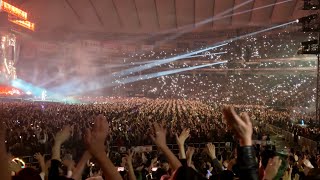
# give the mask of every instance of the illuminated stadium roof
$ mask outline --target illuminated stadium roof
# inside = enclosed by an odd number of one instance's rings
[[[63,0],[59,1],[55,0],[10,0],[9,2],[31,13],[29,18],[38,25],[39,31],[46,32],[68,31],[87,32],[120,33],[145,33],[164,32],[180,30],[188,25],[188,31],[193,30],[200,31],[230,29],[245,27],[252,27],[263,26],[292,21],[309,13],[302,10],[303,0],[152,0],[133,0],[129,1],[125,0]],[[200,27],[201,21],[206,23]]]

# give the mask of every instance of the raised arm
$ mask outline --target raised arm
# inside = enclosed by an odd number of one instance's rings
[[[265,175],[263,179],[266,180],[273,180],[276,176],[278,172],[279,167],[280,168],[282,161],[278,156],[276,156],[271,159],[269,159],[267,166],[265,170]],[[291,174],[290,175],[291,177]]]
[[[76,180],[80,180],[83,172],[86,165],[87,161],[91,159],[91,154],[87,151],[85,151],[85,152],[78,163],[73,173],[72,174],[72,179]]]
[[[211,159],[212,163],[211,161],[213,168],[213,172],[214,170],[213,174],[217,175],[221,173],[223,170],[222,166],[218,160],[216,156],[216,152],[215,145],[211,143],[208,143],[207,146],[207,153]]]
[[[184,148],[185,140],[188,138],[190,134],[188,133],[190,132],[189,129],[184,129],[181,133],[179,137],[176,133],[176,141],[178,145],[179,149],[179,158],[182,159],[186,159],[185,146]]]
[[[70,126],[66,126],[61,130],[63,131],[58,132],[55,137],[54,142],[54,144],[52,150],[52,159],[61,161],[61,154],[60,149],[61,151],[61,145],[68,139],[69,139],[71,131],[71,130]]]
[[[151,135],[152,140],[154,141],[157,146],[164,154],[167,158],[173,170],[173,171],[177,169],[182,166],[181,162],[179,160],[173,153],[169,148],[166,143],[166,129],[161,126],[157,123],[154,123],[154,128],[155,136],[153,136]]]
[[[130,151],[129,150],[128,155],[126,155],[128,171],[129,180],[136,180],[136,176],[135,176],[133,167],[132,160],[134,153],[134,151]]]
[[[40,166],[41,170],[40,177],[41,175],[42,180],[46,179],[45,178],[45,174],[46,176],[47,171],[44,158],[40,153],[36,153],[34,156],[35,158],[38,162]]]
[[[85,141],[87,146],[88,151],[90,152],[93,157],[95,157],[101,168],[106,179],[113,180],[118,180],[122,179],[121,175],[119,173],[116,169],[116,168],[108,157],[106,152],[104,143],[107,135],[110,133],[109,125],[106,119],[103,115],[99,115],[95,120],[94,126],[92,130],[88,129],[86,131]]]
[[[54,180],[59,178],[59,167],[61,163],[60,153],[61,145],[70,137],[70,133],[71,129],[70,126],[65,126],[62,130],[56,134],[54,144],[52,149],[52,153],[51,166],[50,170],[48,174],[48,180]]]
[[[240,180],[258,180],[258,164],[256,160],[255,151],[252,145],[252,132],[253,134],[252,124],[250,119],[247,113],[243,113],[239,116],[235,111],[233,107],[229,106],[225,106],[223,110],[223,114],[226,121],[229,126],[237,137],[240,143],[240,147],[236,149],[238,150],[237,164],[239,165],[239,172]]]
[[[0,169],[1,179],[6,180],[10,180],[11,178],[11,177],[10,173],[8,169],[9,169],[8,164],[8,156],[6,151],[5,142],[5,126],[3,122],[1,120],[0,122],[0,161],[3,163],[0,163]]]

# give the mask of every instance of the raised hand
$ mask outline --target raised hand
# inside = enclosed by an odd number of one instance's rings
[[[167,146],[166,141],[166,129],[162,126],[157,123],[154,123],[153,125],[155,134],[155,138],[152,134],[151,137],[151,138],[155,143],[158,147],[162,148]]]
[[[135,153],[135,152],[131,150],[131,151],[129,150],[127,155],[126,156],[126,161],[128,169],[128,172],[129,180],[136,180],[136,178],[134,173],[133,164],[132,166],[133,161],[133,157]]]
[[[96,117],[94,125],[92,129],[93,130],[87,129],[86,131],[85,138],[85,142],[87,146],[88,151],[93,155],[97,153],[105,152],[105,147],[104,143],[107,136],[110,132],[109,125],[106,119],[103,115],[100,115]]]
[[[129,150],[127,155],[125,156],[126,158],[126,163],[129,167],[131,165],[132,167],[133,161],[133,156],[135,155],[135,151]]]
[[[65,126],[61,131],[57,133],[55,137],[55,141],[56,143],[60,143],[63,144],[68,138],[69,140],[69,138],[71,134],[71,127],[69,126]]]
[[[45,162],[45,160],[43,156],[39,153],[36,153],[34,156],[35,159],[39,162]]]
[[[192,157],[195,151],[195,148],[193,147],[188,146],[186,153],[187,158]]]
[[[240,142],[240,146],[251,146],[252,144],[252,132],[253,134],[252,124],[250,119],[247,113],[241,113],[240,117],[235,111],[233,107],[229,106],[227,106],[223,108],[224,119],[225,118],[227,122],[227,123],[233,130]]]
[[[211,159],[216,159],[216,152],[215,145],[211,143],[209,143],[205,146],[207,146],[207,153]]]
[[[185,141],[190,135],[190,130],[188,129],[183,129],[183,130],[180,135],[179,137],[176,133],[176,141],[179,146],[183,146],[185,142]]]
[[[279,167],[281,166],[282,160],[277,156],[270,159],[269,160],[267,166],[265,170],[265,175],[264,179],[266,180],[270,180],[274,179],[278,172]]]

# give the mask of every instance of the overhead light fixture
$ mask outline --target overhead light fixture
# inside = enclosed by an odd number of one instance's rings
[[[1,11],[7,12],[7,13],[17,17],[18,18],[25,20],[27,20],[28,16],[28,13],[8,3],[0,0]]]
[[[25,20],[8,20],[11,22],[18,25],[28,29],[32,31],[35,31],[35,24],[29,21]]]

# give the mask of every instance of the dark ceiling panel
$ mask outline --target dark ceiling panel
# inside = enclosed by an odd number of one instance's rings
[[[207,28],[212,28],[212,21],[214,6],[214,0],[200,0],[202,1],[196,0],[195,3],[195,9],[196,27],[202,26],[200,27]]]
[[[150,0],[135,0],[139,18],[141,23],[141,27],[143,32],[157,31],[159,28],[159,26],[156,7],[155,2],[156,1]]]
[[[96,8],[98,14],[99,14],[104,25],[104,29],[105,29],[108,31],[113,31],[121,28],[122,23],[114,5],[112,1],[113,0],[92,0]]]
[[[176,25],[176,23],[175,4],[174,0],[156,0],[156,3],[158,15],[160,27],[161,30],[164,30],[177,28]]]
[[[195,14],[194,16],[195,8],[195,0],[175,0],[176,2],[176,7],[177,23],[178,27],[189,25],[194,25],[194,20]]]
[[[121,21],[123,24],[123,28],[124,28],[129,31],[136,31],[139,29],[141,25],[140,21],[136,7],[134,0],[113,0],[114,3],[119,14]]]
[[[105,33],[109,35],[113,33],[126,33],[130,34],[145,33],[170,32],[181,32],[182,27],[187,27],[193,31],[201,32],[211,30],[229,30],[254,26],[265,26],[293,20],[309,14],[309,12],[301,10],[303,4],[303,0],[24,0],[10,0],[11,3],[27,11],[31,21],[35,22],[38,31],[58,34],[57,31],[68,32]],[[203,20],[209,22],[203,26],[199,26]],[[211,22],[213,16],[216,20]],[[274,6],[275,2],[279,4]]]
[[[232,10],[234,6],[235,0],[225,0],[221,1],[216,0],[215,2],[214,17],[215,19],[213,23],[215,25],[231,25],[233,10]],[[223,17],[223,16],[229,16],[224,18]]]
[[[272,17],[272,21],[270,22],[275,22],[273,23],[288,21],[288,18],[291,18],[292,10],[293,9],[294,9],[296,5],[296,1],[285,2],[287,1],[285,0],[277,0],[277,4],[274,9],[273,12]]]
[[[270,23],[273,10],[275,6],[276,0],[265,0],[261,1],[257,0],[254,5],[254,9],[259,8],[260,8],[262,9],[256,10],[255,9],[252,13],[251,20],[250,24],[256,26],[264,25],[268,25]],[[264,8],[261,7],[266,7]]]
[[[244,26],[248,24],[250,21],[252,10],[252,9],[254,5],[254,1],[247,2],[249,1],[247,0],[236,0],[235,3],[235,7],[239,7],[240,8],[235,8],[233,12],[232,21],[232,25],[238,27]]]

